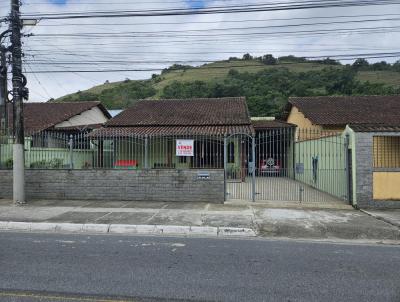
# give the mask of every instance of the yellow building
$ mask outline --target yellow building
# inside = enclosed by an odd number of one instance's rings
[[[312,139],[331,133],[342,133],[349,137],[349,157],[351,161],[351,186],[353,205],[360,207],[375,207],[400,208],[400,95],[392,96],[340,96],[300,97],[290,98],[284,114],[287,122],[298,126],[297,140],[306,140],[305,133]]]

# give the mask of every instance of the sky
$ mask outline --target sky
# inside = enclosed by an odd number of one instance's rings
[[[285,11],[203,15],[80,19],[58,20],[40,20],[37,26],[24,28],[24,33],[31,36],[24,37],[24,70],[28,71],[28,84],[31,102],[40,102],[90,88],[108,81],[120,81],[126,79],[146,79],[159,70],[175,63],[198,66],[206,62],[225,59],[235,56],[240,57],[246,52],[254,55],[271,54],[277,57],[291,54],[304,57],[399,52],[399,27],[400,23],[400,4],[380,6],[312,9]],[[305,0],[251,0],[245,1],[229,0],[50,0],[23,0],[22,14],[36,16],[47,13],[61,13],[132,10],[139,11],[174,9],[190,9],[197,10],[218,6],[273,4],[277,2],[296,4]],[[85,73],[77,71],[118,69],[149,70],[147,71],[128,71]],[[6,16],[9,11],[8,0],[0,0],[0,16]],[[389,62],[394,62],[399,58],[383,58]],[[59,73],[39,73],[42,71],[63,71]],[[315,34],[310,31],[328,31],[323,34]],[[371,63],[383,59],[370,59]],[[1,30],[6,30],[3,23]],[[374,30],[383,27],[387,29]]]

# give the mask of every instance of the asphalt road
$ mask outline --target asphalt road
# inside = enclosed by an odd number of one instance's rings
[[[0,233],[0,301],[47,302],[78,301],[95,302],[146,301],[362,301],[400,301],[400,246],[351,245],[307,242],[258,240],[225,240],[221,239],[114,236],[110,235],[101,236],[11,233]]]

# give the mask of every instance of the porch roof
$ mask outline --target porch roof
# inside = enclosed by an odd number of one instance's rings
[[[398,125],[391,125],[373,124],[350,124],[349,127],[356,132],[399,132],[400,134],[400,126]]]
[[[251,125],[240,125],[222,126],[208,125],[206,126],[148,126],[126,127],[105,127],[94,131],[89,135],[92,137],[116,137],[136,135],[142,136],[146,135],[151,136],[158,136],[173,135],[177,136],[194,135],[222,135],[226,134],[229,135],[239,133],[251,135],[255,132]]]
[[[297,126],[296,125],[279,120],[272,120],[256,119],[252,119],[252,124],[255,130],[275,129],[278,128],[294,128]]]

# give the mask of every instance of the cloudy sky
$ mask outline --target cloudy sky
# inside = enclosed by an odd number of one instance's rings
[[[275,56],[292,55],[308,57],[341,55],[350,59],[356,54],[379,54],[375,56],[388,56],[382,59],[393,63],[399,58],[391,57],[392,53],[399,52],[400,4],[373,6],[249,12],[243,13],[192,15],[174,16],[146,16],[70,19],[46,19],[44,14],[94,14],[98,12],[115,13],[130,11],[142,12],[191,9],[198,10],[216,7],[227,8],[248,5],[252,7],[259,5],[295,5],[319,1],[289,0],[241,0],[48,0],[23,0],[22,11],[24,15],[38,16],[40,21],[36,27],[25,28],[23,33],[32,35],[24,38],[24,50],[25,56],[24,67],[27,72],[31,97],[30,101],[44,101],[104,83],[106,80],[117,81],[127,79],[145,79],[174,63],[196,65],[233,56],[241,56],[248,52],[255,55],[271,53]],[[0,16],[6,16],[9,11],[8,0],[0,0]],[[379,61],[383,58],[371,58],[370,61]],[[100,70],[104,72],[81,72]],[[104,71],[119,70],[114,72]]]

